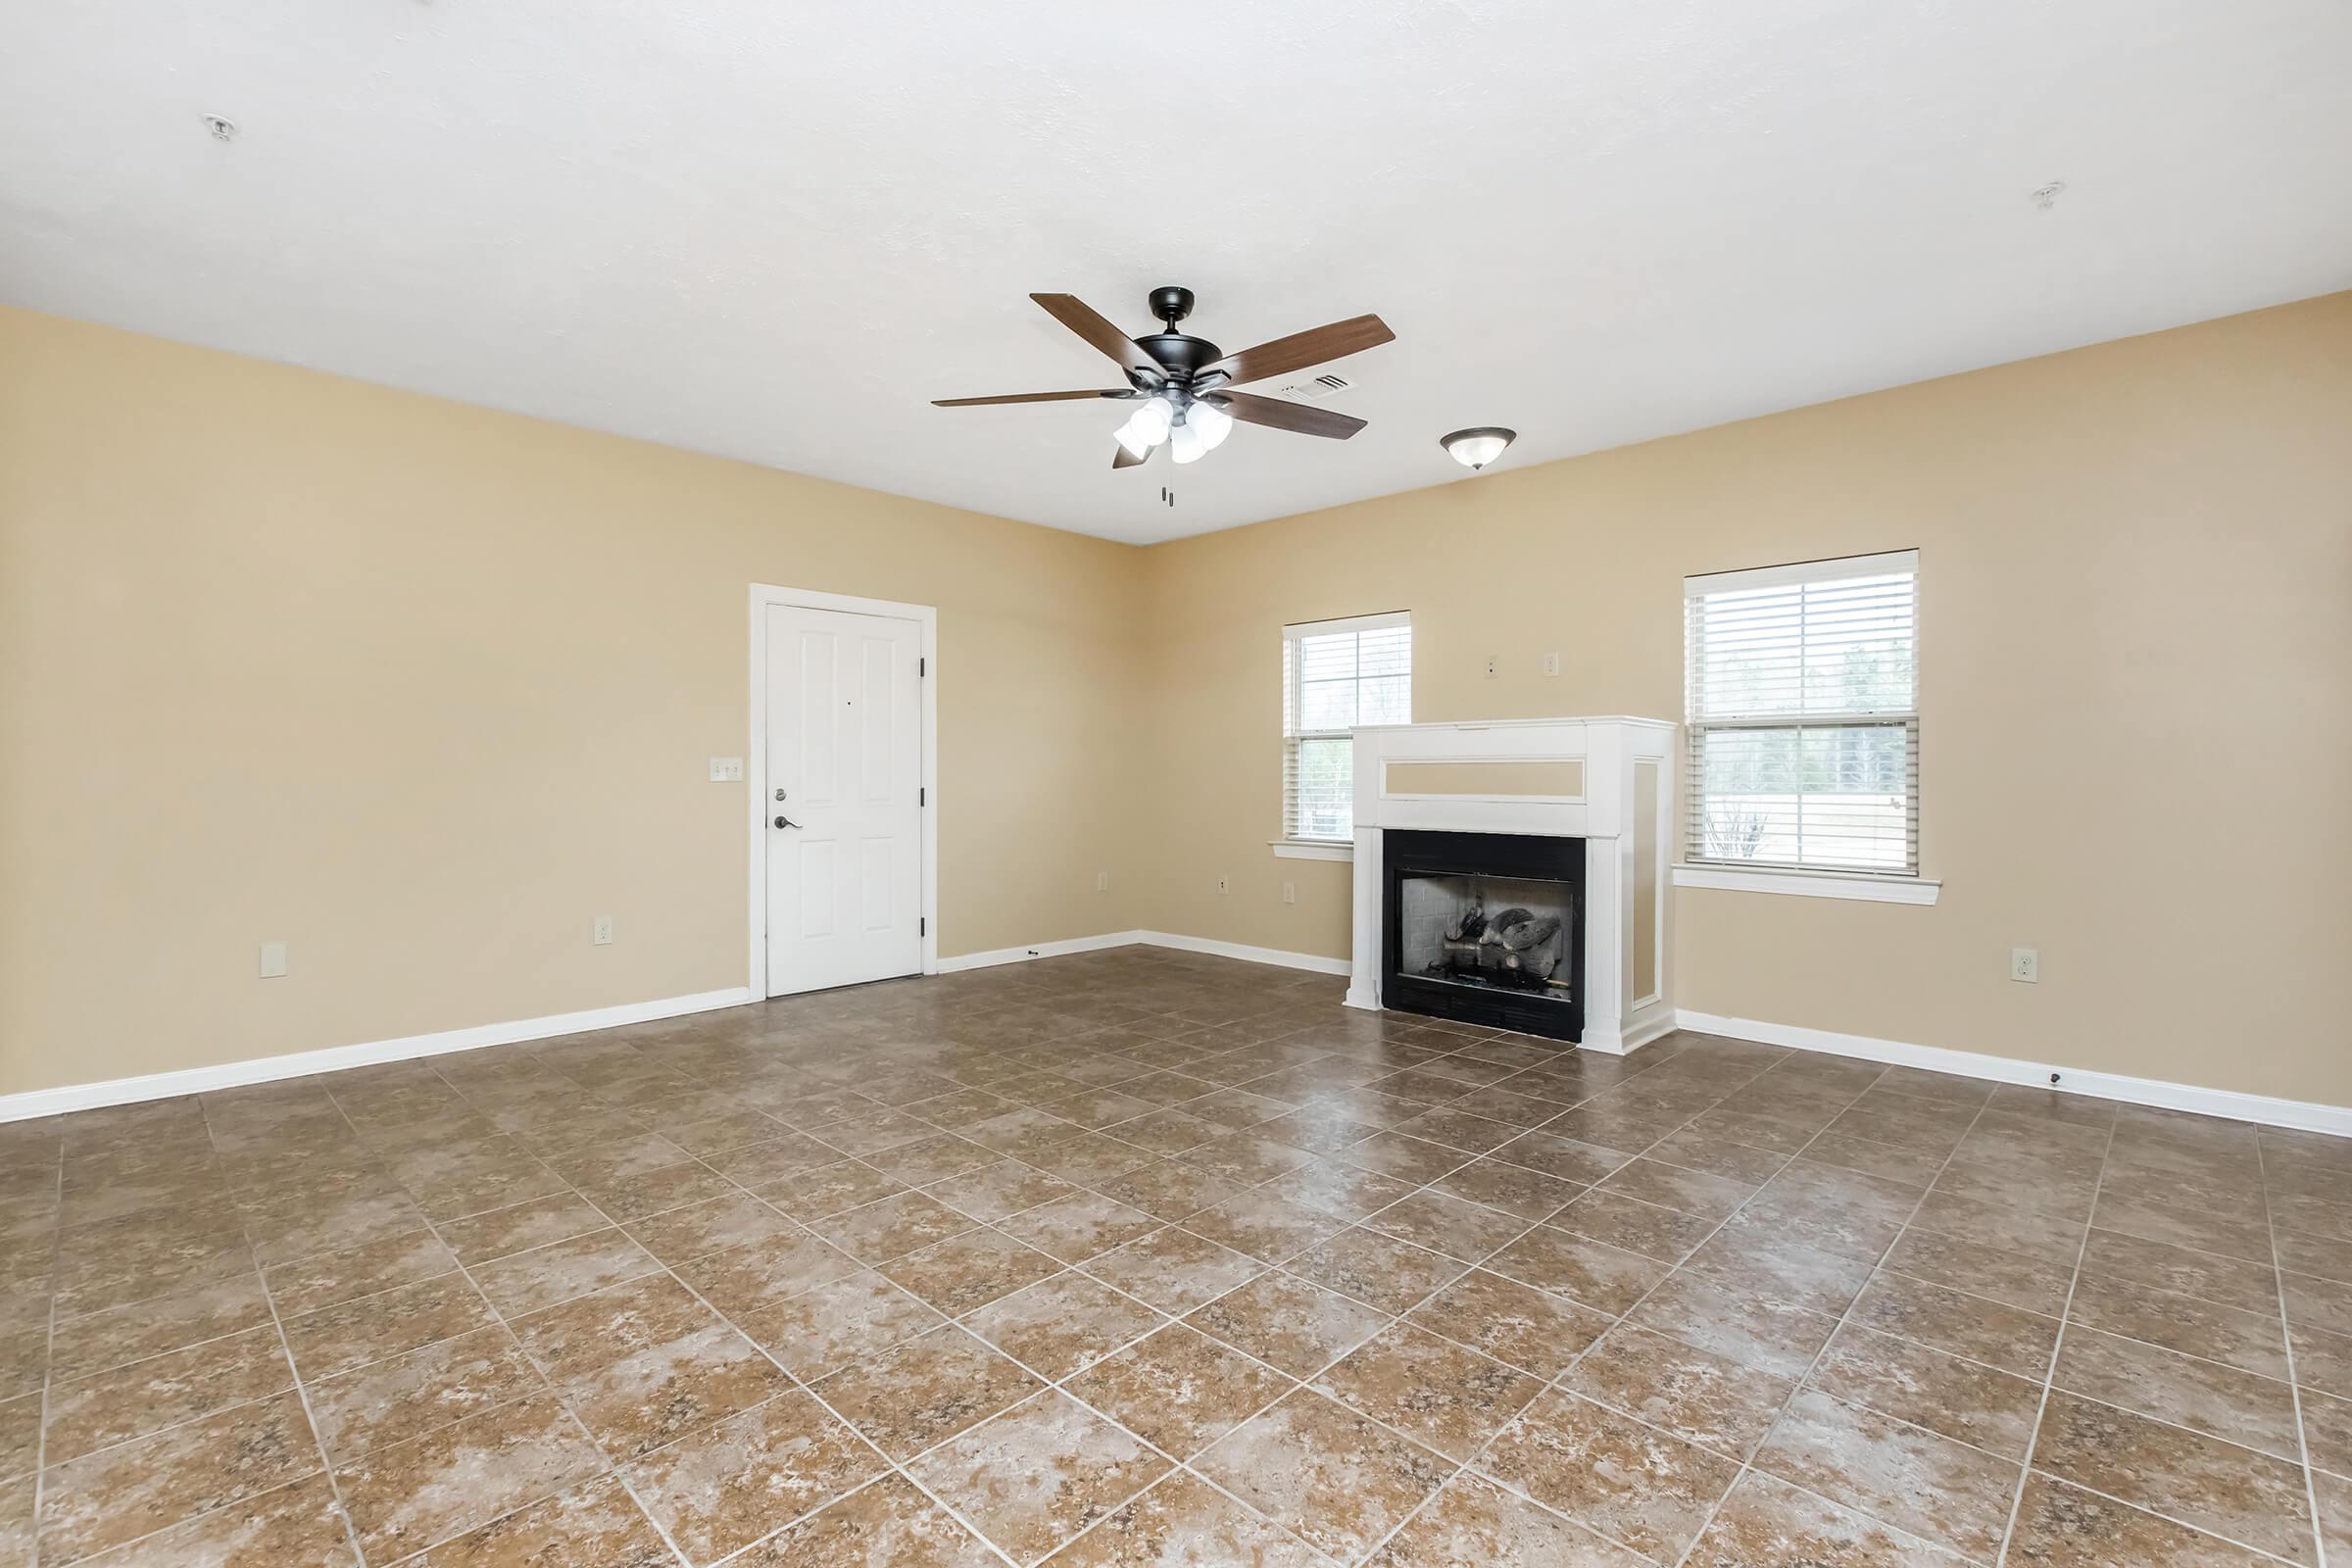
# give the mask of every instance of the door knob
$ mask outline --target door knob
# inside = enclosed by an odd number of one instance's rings
[[[797,828],[801,825],[790,820],[787,816],[780,814],[774,818],[774,825],[778,828]]]

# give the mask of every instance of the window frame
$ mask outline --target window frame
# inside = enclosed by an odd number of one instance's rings
[[[1920,744],[1921,615],[1918,551],[1903,551],[1826,559],[1745,570],[1692,575],[1684,579],[1686,815],[1675,885],[1912,904],[1935,904],[1941,883],[1921,876]],[[1712,594],[1899,575],[1910,577],[1910,685],[1908,706],[1807,710],[1800,693],[1794,711],[1700,715],[1704,655],[1693,607]],[[1898,867],[1845,862],[1740,858],[1704,855],[1701,831],[1709,799],[1702,787],[1705,737],[1720,732],[1794,730],[1801,758],[1804,732],[1889,729],[1902,731],[1905,787],[1904,862]]]
[[[1298,832],[1298,781],[1301,742],[1348,740],[1357,726],[1335,729],[1302,727],[1298,719],[1303,710],[1304,664],[1298,646],[1308,638],[1402,628],[1407,634],[1404,675],[1406,716],[1401,722],[1410,723],[1412,670],[1410,611],[1396,611],[1288,624],[1282,627],[1281,769],[1278,785],[1279,836],[1270,842],[1277,856],[1296,858],[1345,859],[1352,857],[1354,823],[1352,817],[1352,761],[1349,765],[1349,821],[1345,837],[1316,837]]]

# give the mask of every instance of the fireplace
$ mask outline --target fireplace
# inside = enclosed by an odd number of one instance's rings
[[[1385,970],[1381,992],[1388,1006],[1573,1042],[1583,1034],[1585,842],[1581,839],[1490,833],[1394,831],[1385,843]]]
[[[1664,720],[1604,716],[1356,727],[1352,740],[1353,912],[1348,1006],[1443,1016],[1478,1027],[1506,1029],[1573,1042],[1586,1051],[1623,1054],[1672,1030],[1670,854],[1675,801],[1673,724]]]

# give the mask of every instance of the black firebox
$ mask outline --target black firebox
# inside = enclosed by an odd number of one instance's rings
[[[1385,951],[1383,1006],[1568,1041],[1581,1041],[1584,1013],[1586,843],[1581,838],[1390,830],[1383,841]]]

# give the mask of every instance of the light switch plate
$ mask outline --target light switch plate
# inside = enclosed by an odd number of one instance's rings
[[[743,780],[743,759],[739,757],[711,757],[709,760],[709,777],[711,782],[734,782]]]
[[[259,974],[261,978],[284,977],[288,972],[287,944],[281,940],[261,943],[259,961]]]

